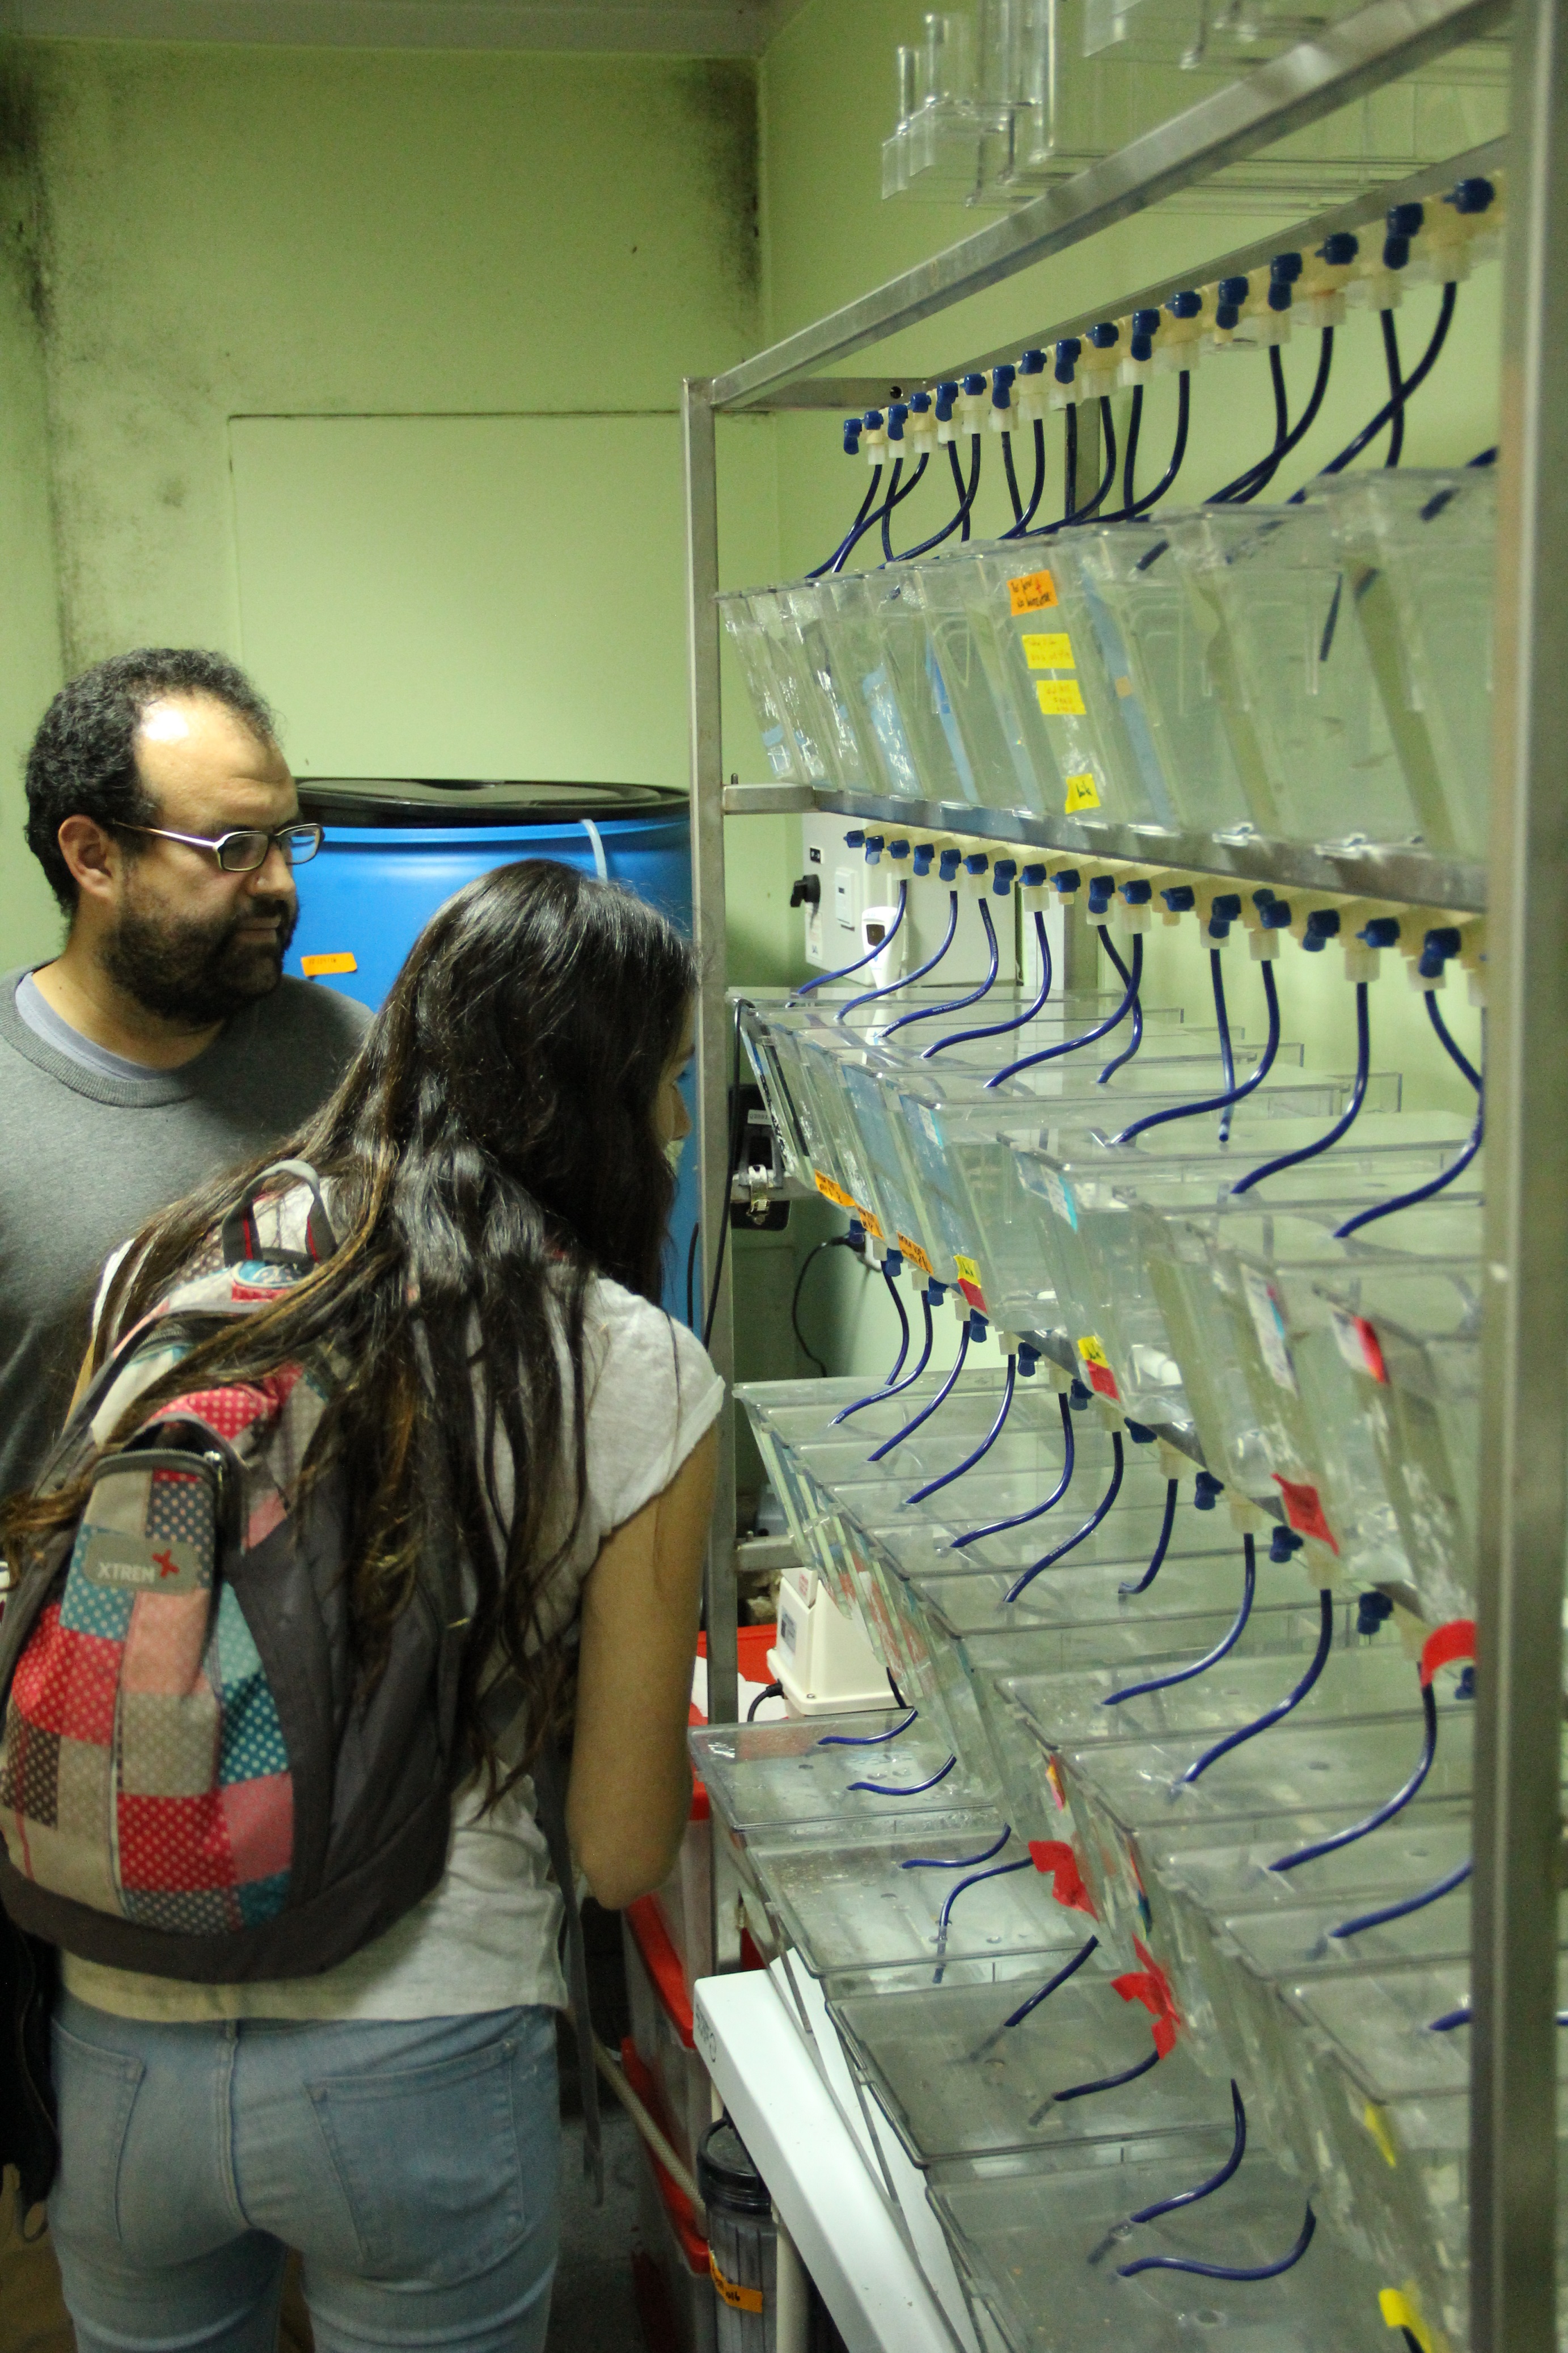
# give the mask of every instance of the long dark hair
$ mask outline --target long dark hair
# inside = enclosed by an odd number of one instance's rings
[[[560,1714],[568,1680],[566,1645],[542,1639],[541,1603],[579,1525],[584,1494],[584,1298],[595,1273],[657,1303],[675,1179],[652,1126],[658,1086],[677,1050],[697,975],[692,951],[665,917],[626,891],[536,859],[490,871],[461,891],[427,923],[339,1088],[310,1123],[248,1168],[228,1173],[162,1212],[140,1234],[103,1305],[96,1360],[188,1271],[257,1170],[283,1156],[307,1160],[329,1186],[338,1251],[272,1305],[201,1344],[138,1400],[112,1448],[159,1403],[208,1382],[251,1379],[289,1362],[331,1359],[332,1397],[305,1463],[306,1483],[330,1461],[348,1480],[352,1617],[363,1672],[374,1676],[396,1615],[410,1600],[425,1544],[460,1539],[477,1584],[459,1696],[459,1728],[493,1795],[526,1767],[502,1776],[478,1706],[485,1666],[499,1645],[529,1701],[529,1758]],[[10,1556],[80,1510],[77,1489],[15,1499],[5,1526]],[[513,1504],[504,1512],[497,1471],[509,1454]]]

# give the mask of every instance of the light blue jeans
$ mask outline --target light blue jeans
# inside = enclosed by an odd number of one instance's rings
[[[48,2214],[79,2353],[273,2353],[286,2249],[298,2249],[319,2353],[377,2353],[439,2347],[448,2353],[542,2353],[556,2253],[559,2126],[553,2012],[539,2008],[401,2022],[151,2024],[113,2017],[61,1994],[52,2042],[63,2157]]]

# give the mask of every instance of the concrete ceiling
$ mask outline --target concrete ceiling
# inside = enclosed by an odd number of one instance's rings
[[[0,32],[100,38],[201,40],[329,47],[509,49],[756,57],[805,0],[0,0]]]

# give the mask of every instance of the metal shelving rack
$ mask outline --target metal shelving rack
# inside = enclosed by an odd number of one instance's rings
[[[726,373],[684,385],[694,918],[703,972],[697,1069],[706,1296],[726,1208],[731,1033],[725,1008],[724,814],[812,806],[1254,879],[1489,913],[1488,1168],[1481,1492],[1489,1501],[1479,1551],[1471,2198],[1472,2353],[1556,2353],[1556,1902],[1566,1873],[1561,1790],[1563,1588],[1568,1519],[1568,11],[1551,0],[1517,0],[1508,141],[1362,196],[1257,246],[1194,266],[1182,280],[1108,299],[1092,316],[1112,315],[1249,264],[1507,157],[1509,176],[1490,859],[1488,871],[1410,856],[1333,861],[1287,845],[1225,845],[1068,822],[1055,824],[769,786],[726,787],[721,763],[715,420],[721,414],[882,406],[902,388],[892,380],[818,373],[1148,206],[1509,19],[1506,0],[1378,0],[1021,208]],[[706,1584],[711,1718],[736,1715],[733,1458],[725,1448]],[[721,1372],[733,1372],[729,1260],[725,1260],[710,1348]],[[715,1906],[719,1967],[733,1957],[733,1934]],[[1043,344],[1085,323],[1075,315],[1024,339]]]

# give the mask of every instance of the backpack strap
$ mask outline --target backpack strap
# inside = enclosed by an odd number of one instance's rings
[[[565,1915],[567,1977],[574,2020],[584,2124],[584,2176],[593,2182],[595,2206],[604,2206],[604,2169],[595,2059],[583,1928],[565,1819],[566,1770],[559,1750],[548,1740],[531,1767],[540,1824],[545,1837],[554,1874],[562,1894]]]
[[[324,1203],[321,1182],[314,1169],[303,1160],[285,1159],[268,1165],[250,1180],[238,1202],[224,1219],[220,1231],[225,1266],[231,1266],[249,1260],[306,1271],[333,1254],[339,1245]],[[290,1185],[304,1185],[310,1192],[311,1204],[307,1221],[307,1252],[301,1253],[262,1247],[254,1215],[256,1202],[266,1191],[278,1189],[277,1180],[286,1177]]]

